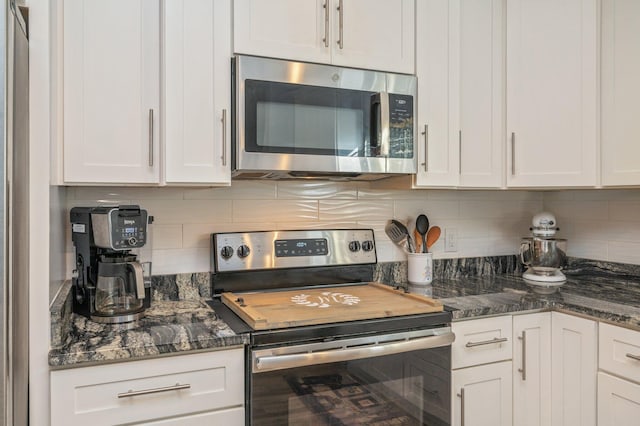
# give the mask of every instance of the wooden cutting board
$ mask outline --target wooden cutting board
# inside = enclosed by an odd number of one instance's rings
[[[428,313],[443,311],[443,306],[441,302],[425,296],[405,292],[380,283],[369,283],[360,285],[279,291],[273,292],[236,294],[231,292],[222,293],[222,302],[237,314],[255,330],[272,329],[386,317]]]

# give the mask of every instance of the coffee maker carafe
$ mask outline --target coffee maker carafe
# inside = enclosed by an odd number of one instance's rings
[[[121,323],[133,321],[142,317],[145,309],[149,306],[149,290],[145,289],[142,266],[135,255],[131,250],[143,247],[147,239],[147,212],[137,206],[120,206],[118,207],[76,207],[71,209],[72,237],[76,252],[76,267],[73,285],[74,312],[84,315],[94,321],[106,323]]]

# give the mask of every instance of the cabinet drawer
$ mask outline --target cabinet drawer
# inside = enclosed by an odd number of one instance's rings
[[[452,369],[460,368],[510,359],[512,358],[512,317],[508,316],[458,322],[452,323],[452,329],[456,336],[452,348]]]
[[[602,323],[599,323],[599,368],[632,381],[640,382],[640,332]]]
[[[229,407],[242,406],[244,397],[244,350],[240,348],[204,353],[71,369],[51,372],[51,426],[62,425],[89,424],[93,426],[141,422],[147,420],[171,417],[192,413],[210,411]]]

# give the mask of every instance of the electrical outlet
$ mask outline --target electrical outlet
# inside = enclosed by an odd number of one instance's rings
[[[458,251],[458,237],[456,228],[445,228],[445,245],[444,252],[454,252]]]

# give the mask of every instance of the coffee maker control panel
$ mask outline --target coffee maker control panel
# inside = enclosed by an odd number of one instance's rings
[[[132,207],[129,209],[121,207],[115,208],[96,209],[91,212],[91,218],[93,229],[94,242],[96,246],[116,250],[128,250],[145,246],[147,235],[147,210]]]

